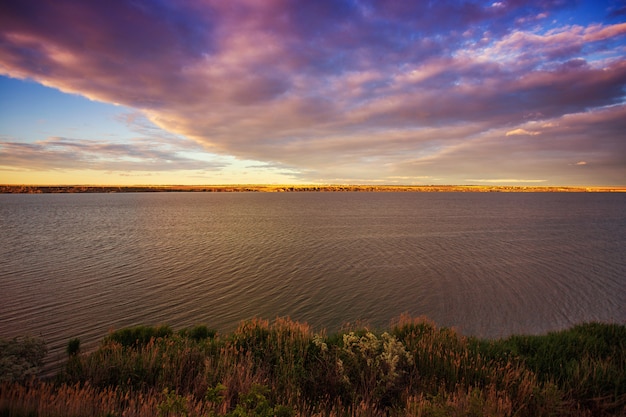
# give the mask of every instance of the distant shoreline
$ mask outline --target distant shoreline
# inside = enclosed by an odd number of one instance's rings
[[[0,185],[0,193],[7,194],[78,193],[155,192],[626,192],[626,186],[599,187],[563,186],[497,186],[475,185],[460,186],[450,185],[408,185],[404,186],[390,185],[208,185],[204,186],[196,185],[134,186],[101,186],[79,185],[42,186],[38,185]]]

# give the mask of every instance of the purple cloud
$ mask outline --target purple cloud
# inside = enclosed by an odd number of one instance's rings
[[[191,138],[212,152],[298,169],[304,181],[352,178],[368,181],[397,178],[468,180],[479,179],[473,172],[482,172],[486,178],[528,178],[531,171],[546,181],[601,183],[626,179],[623,161],[614,155],[623,150],[617,131],[626,115],[623,104],[626,81],[626,23],[609,23],[609,17],[621,16],[617,10],[608,9],[605,22],[576,23],[558,19],[561,13],[576,13],[575,4],[555,0],[484,2],[460,1],[416,2],[332,1],[296,2],[287,0],[253,1],[115,1],[109,2],[9,0],[0,5],[0,74],[29,79],[95,99],[134,107],[162,129]],[[574,130],[552,130],[553,136],[527,123],[560,123],[586,120],[586,124]],[[132,148],[89,148],[92,153],[134,152]],[[62,150],[76,149],[85,144],[62,142]],[[586,168],[588,177],[580,177],[574,168]],[[36,144],[42,152],[53,144]],[[609,114],[600,125],[596,121],[603,114]],[[599,129],[612,133],[595,137]],[[165,155],[153,155],[154,160],[162,161]],[[45,154],[55,161],[59,154]]]
[[[55,137],[33,143],[27,143],[4,141],[0,141],[0,166],[24,167],[29,170],[46,170],[85,169],[111,171],[163,171],[186,170],[214,170],[225,167],[221,163],[204,161],[182,156],[167,144],[151,140],[136,139],[131,143],[112,143]]]

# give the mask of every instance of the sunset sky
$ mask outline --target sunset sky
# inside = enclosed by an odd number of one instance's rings
[[[357,184],[626,185],[626,2],[622,0],[385,1],[205,0],[3,0],[0,4],[0,184],[259,184],[286,183]]]

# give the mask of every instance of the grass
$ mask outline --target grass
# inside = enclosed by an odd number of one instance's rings
[[[120,329],[104,338],[99,348],[93,352],[79,353],[77,340],[71,340],[66,367],[54,379],[44,380],[14,375],[0,386],[0,416],[377,416],[626,416],[626,326],[612,324],[590,323],[541,336],[514,336],[498,340],[485,340],[465,337],[445,328],[439,328],[427,319],[402,316],[385,331],[372,331],[366,327],[352,328],[329,336],[315,332],[306,324],[280,318],[272,322],[259,319],[243,322],[232,334],[220,335],[203,325],[175,332],[167,326]]]
[[[505,355],[521,359],[537,376],[543,382],[554,382],[574,400],[583,401],[588,408],[596,409],[595,403],[602,403],[601,408],[606,408],[610,403],[615,410],[626,405],[626,327],[614,324],[586,323],[561,332],[555,332],[542,336],[531,336],[517,335],[498,342],[480,341],[480,350],[493,357],[501,357]]]

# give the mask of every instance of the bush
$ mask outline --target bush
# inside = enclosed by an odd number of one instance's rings
[[[583,399],[586,407],[594,408],[596,412],[601,411],[596,408],[599,398],[611,410],[615,411],[626,405],[626,326],[591,322],[575,326],[569,329],[538,336],[530,335],[514,335],[499,341],[480,341],[483,354],[494,359],[506,357],[522,362],[531,370],[536,373],[541,382],[553,382],[560,388],[574,398]]]
[[[47,348],[44,341],[40,339],[32,337],[22,337],[24,338],[4,339],[0,339],[0,382],[20,382],[37,375],[43,365],[43,360],[47,353]]]
[[[204,325],[197,325],[190,328],[183,329],[178,332],[182,337],[187,337],[199,341],[209,338],[214,338],[217,333],[215,330],[210,329]]]
[[[151,339],[162,338],[172,335],[173,333],[172,329],[166,325],[160,326],[138,326],[120,329],[112,332],[105,340],[105,342],[112,341],[116,342],[126,347],[137,347],[146,345]]]
[[[78,338],[74,338],[69,341],[67,346],[66,351],[69,357],[75,356],[79,354],[80,352],[80,339]]]
[[[29,404],[41,404],[37,415],[72,415],[76,417],[107,414],[145,416],[167,415],[208,416],[333,416],[348,415],[359,417],[378,415],[403,416],[423,416],[448,415],[508,417],[555,416],[626,416],[626,326],[592,323],[541,336],[514,336],[499,340],[468,338],[423,319],[404,317],[387,332],[356,328],[329,336],[312,332],[308,325],[279,318],[273,323],[258,319],[242,323],[232,334],[220,337],[203,326],[197,326],[174,333],[166,326],[123,329],[109,335],[96,351],[80,355],[70,355],[65,375],[50,384],[0,384],[0,417],[4,410],[12,410],[9,415],[27,415]],[[76,404],[76,409],[64,410],[49,408],[48,404]],[[7,349],[5,341],[1,352],[17,351],[15,342]],[[17,353],[11,357],[34,357],[26,353]]]

